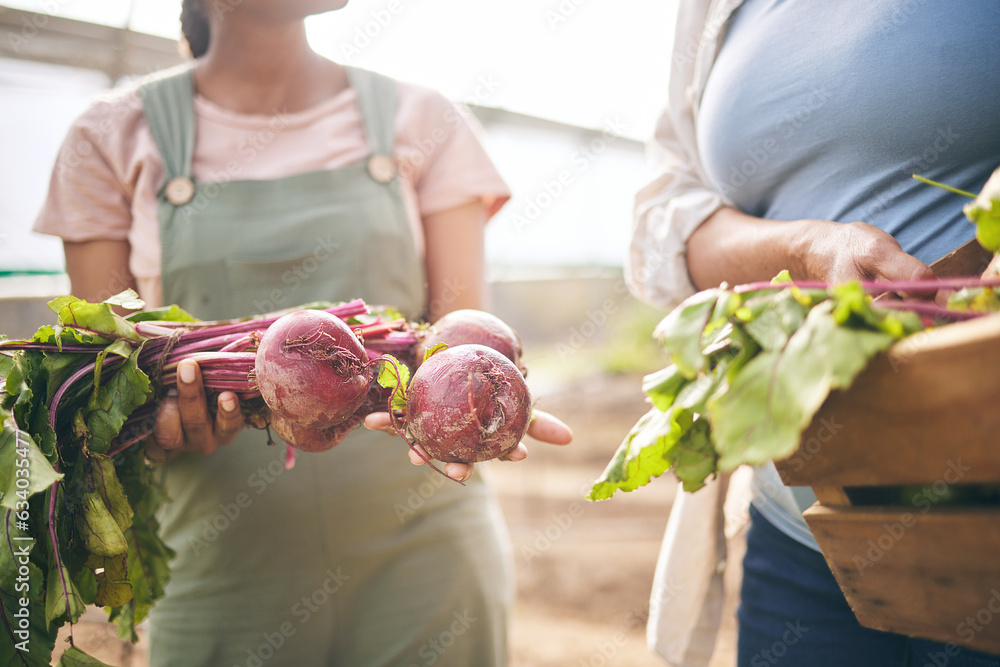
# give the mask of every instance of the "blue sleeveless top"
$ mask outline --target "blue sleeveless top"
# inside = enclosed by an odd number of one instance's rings
[[[746,0],[732,17],[702,97],[697,129],[701,158],[714,185],[745,213],[778,220],[812,218],[846,222],[862,220],[895,235],[904,250],[928,264],[973,237],[975,228],[961,214],[965,198],[916,182],[913,172],[976,193],[1000,162],[1000,3],[995,0],[838,0],[834,3],[799,0]],[[771,465],[757,470],[754,502],[763,515],[796,540],[817,548],[800,514],[814,499],[809,490],[782,487]]]

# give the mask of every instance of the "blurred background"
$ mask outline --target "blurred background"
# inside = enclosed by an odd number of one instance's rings
[[[635,493],[596,505],[582,498],[645,407],[640,388],[641,376],[666,364],[649,334],[663,313],[634,301],[623,284],[622,264],[627,248],[633,195],[646,179],[643,147],[663,102],[671,34],[671,3],[660,0],[509,0],[493,3],[458,0],[352,0],[346,9],[311,19],[308,32],[315,49],[341,63],[363,67],[434,88],[474,111],[483,127],[485,144],[514,194],[487,229],[487,254],[494,310],[524,337],[529,384],[537,404],[568,421],[577,437],[571,448],[534,447],[525,464],[492,466],[514,542],[519,594],[513,627],[512,666],[543,667],[663,664],[645,649],[644,629],[654,564],[675,489],[673,478],[664,478]],[[25,336],[50,319],[45,300],[68,291],[60,241],[29,230],[45,194],[56,153],[69,124],[99,90],[178,62],[179,0],[0,0],[0,291],[0,335]],[[145,665],[144,646],[119,645],[96,609],[75,629],[76,642],[118,667]]]
[[[645,176],[642,143],[650,133],[663,97],[670,28],[668,2],[649,0],[509,0],[503,3],[482,3],[459,0],[352,0],[345,9],[310,19],[309,34],[314,48],[332,59],[437,89],[453,100],[470,105],[484,126],[488,148],[516,196],[489,227],[488,251],[493,278],[503,280],[552,275],[552,268],[562,272],[618,270],[626,246],[632,195]],[[62,261],[59,241],[30,234],[30,225],[45,192],[53,159],[67,127],[95,93],[130,76],[141,75],[180,61],[177,46],[180,0],[4,0],[0,14],[0,179],[1,271],[60,271]],[[571,183],[558,193],[544,187],[568,169]]]

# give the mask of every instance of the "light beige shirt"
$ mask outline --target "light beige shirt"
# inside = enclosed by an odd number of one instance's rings
[[[668,310],[696,291],[687,271],[685,248],[688,237],[714,212],[729,201],[713,189],[700,160],[695,137],[699,102],[722,39],[727,19],[743,0],[679,0],[668,80],[668,100],[647,149],[655,176],[636,196],[632,242],[626,262],[626,279],[633,292],[647,302]],[[738,587],[741,570],[736,546],[741,548],[752,486],[748,469],[740,469],[733,475],[711,481],[694,495],[679,491],[672,508],[660,552],[651,593],[647,645],[673,667],[704,667],[725,664],[720,658],[734,654],[735,637],[718,635],[724,618],[735,615],[732,603],[737,598],[726,587]]]
[[[700,159],[696,141],[696,129],[699,103],[713,63],[719,49],[727,20],[743,0],[679,0],[670,68],[667,80],[668,94],[666,108],[658,120],[653,139],[647,146],[655,177],[638,193],[635,201],[633,238],[626,262],[626,278],[631,289],[644,300],[665,309],[671,308],[696,291],[687,271],[685,249],[687,240],[698,226],[720,207],[730,203],[711,185]]]

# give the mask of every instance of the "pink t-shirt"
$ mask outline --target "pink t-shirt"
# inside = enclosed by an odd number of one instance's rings
[[[57,158],[45,203],[34,225],[35,232],[56,235],[67,241],[128,240],[131,245],[129,267],[148,308],[161,306],[161,248],[159,240],[156,196],[163,183],[163,165],[134,87],[102,94],[72,125]],[[349,87],[335,97],[309,109],[290,114],[252,115],[233,113],[197,95],[195,99],[196,141],[192,163],[193,178],[202,184],[232,180],[270,180],[318,170],[336,169],[365,159],[369,152],[355,92]],[[480,141],[478,122],[465,107],[458,107],[436,92],[413,84],[398,83],[395,152],[401,184],[401,192],[419,253],[424,251],[422,217],[481,199],[491,217],[511,196]]]

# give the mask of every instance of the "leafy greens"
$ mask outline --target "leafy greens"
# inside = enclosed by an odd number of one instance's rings
[[[133,323],[115,313],[110,306],[137,307],[127,293],[97,305],[70,297],[59,297],[48,304],[58,316],[57,326],[43,326],[29,342],[43,345],[0,357],[0,511],[4,520],[0,560],[0,665],[49,665],[59,626],[77,621],[87,605],[105,606],[122,639],[135,640],[135,625],[143,620],[168,581],[171,552],[159,538],[155,512],[163,497],[140,447],[107,456],[111,444],[135,409],[154,399],[149,377],[137,365],[144,338],[137,334]],[[61,658],[60,665],[102,664],[72,646]],[[56,415],[48,411],[57,398],[61,408]]]
[[[913,313],[872,307],[872,299],[860,283],[848,283],[825,289],[804,289],[789,283],[788,274],[782,274],[768,287],[743,291],[720,288],[705,290],[688,299],[663,319],[655,333],[670,356],[671,365],[644,378],[643,389],[652,407],[631,430],[587,497],[595,501],[609,498],[617,491],[632,491],[671,469],[688,492],[701,488],[709,476],[746,464],[755,465],[790,455],[798,446],[801,434],[832,389],[846,388],[873,356],[887,349],[894,341],[924,328],[921,318]]]

